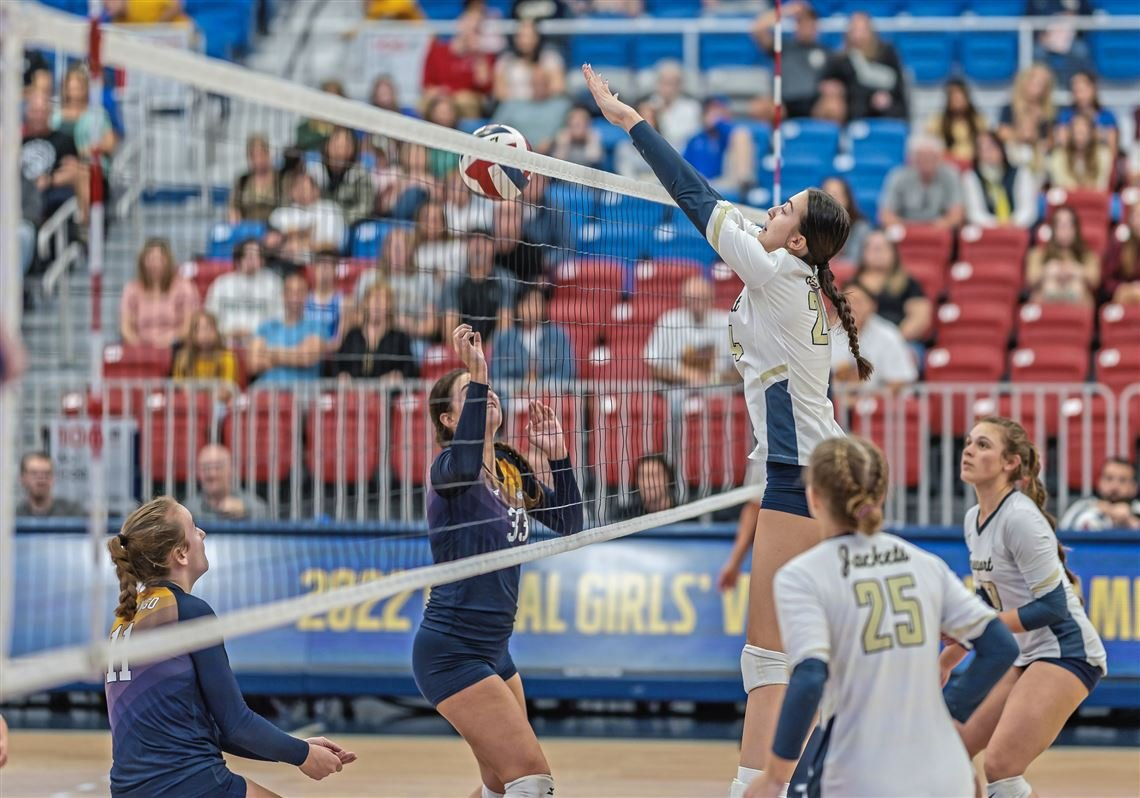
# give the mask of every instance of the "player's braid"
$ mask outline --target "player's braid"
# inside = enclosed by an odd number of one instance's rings
[[[860,380],[864,381],[868,380],[873,372],[873,365],[864,357],[860,353],[859,335],[855,320],[845,296],[835,285],[834,275],[827,262],[818,265],[818,280],[823,294],[829,299],[839,315],[841,324],[847,335],[849,349],[856,362],[857,370]]]
[[[108,548],[119,580],[120,590],[115,616],[126,621],[133,619],[137,609],[138,577],[134,574],[129,555],[123,544],[124,539],[121,535],[117,535],[108,542]]]
[[[831,517],[848,529],[870,535],[878,531],[882,524],[882,502],[886,492],[888,471],[884,456],[873,443],[857,437],[829,439],[820,443],[813,452],[806,477],[814,492],[822,498]]]

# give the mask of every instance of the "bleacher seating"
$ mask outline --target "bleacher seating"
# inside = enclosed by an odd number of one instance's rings
[[[288,391],[272,391],[237,396],[230,411],[223,424],[223,442],[231,450],[239,477],[262,483],[286,480],[293,465],[293,446],[296,418],[294,398]],[[248,449],[250,440],[257,443],[255,452]]]
[[[325,484],[336,484],[340,478],[338,469],[344,469],[344,479],[352,483],[366,482],[372,478],[378,468],[380,459],[380,439],[383,429],[379,421],[380,404],[377,394],[348,393],[324,393],[311,408],[307,418],[305,462],[310,474]],[[353,441],[349,456],[343,456],[336,446],[328,444],[337,440]]]
[[[1054,344],[1036,347],[1023,347],[1012,352],[1010,356],[1010,381],[1017,383],[1042,383],[1047,382],[1078,383],[1084,381],[1088,373],[1088,363],[1089,355],[1087,346]]]
[[[168,348],[114,344],[105,347],[103,353],[103,374],[106,379],[132,379],[165,378],[171,374],[172,350]]]
[[[1094,323],[1094,317],[1091,309],[1083,306],[1058,303],[1037,304],[1032,303],[1022,306],[1020,312],[1020,322],[1018,336],[1019,346],[1040,348],[1053,345],[1076,346],[1087,352],[1092,343]]]

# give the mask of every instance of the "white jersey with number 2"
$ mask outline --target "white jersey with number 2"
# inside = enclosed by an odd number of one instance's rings
[[[745,287],[730,310],[729,342],[742,383],[757,442],[752,459],[806,466],[816,445],[826,439],[843,435],[828,397],[831,361],[828,317],[819,286],[816,269],[783,248],[768,252],[757,239],[761,229],[745,218],[739,209],[725,201],[719,202],[709,219],[705,238],[741,279]]]
[[[827,539],[789,562],[776,573],[775,592],[780,630],[791,668],[812,657],[827,664],[829,673],[820,707],[821,748],[811,762],[822,796],[892,798],[970,798],[974,793],[973,770],[943,698],[939,670],[940,633],[968,646],[997,615],[963,585],[943,561],[896,536],[884,533],[867,536],[853,533]]]

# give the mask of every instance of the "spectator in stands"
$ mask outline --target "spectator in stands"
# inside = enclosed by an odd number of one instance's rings
[[[363,0],[365,18],[371,20],[384,20],[417,21],[424,19],[424,14],[417,0]]]
[[[35,263],[37,252],[37,230],[40,221],[43,217],[42,210],[42,197],[34,182],[21,172],[21,216],[19,228],[20,254],[22,270],[25,275],[30,271]],[[24,292],[28,291],[27,284]]]
[[[412,256],[415,241],[414,232],[409,228],[397,228],[390,231],[384,241],[377,267],[366,272],[359,277],[355,291],[356,305],[362,308],[364,299],[371,286],[381,281],[387,282],[392,292],[394,305],[394,327],[403,331],[413,338],[413,352],[417,348],[417,344],[433,336],[437,329],[436,308],[438,304],[438,287],[433,274],[415,268]]]
[[[69,68],[63,80],[59,107],[54,112],[51,125],[59,132],[72,137],[77,150],[79,165],[76,187],[81,209],[81,224],[86,223],[90,188],[90,167],[94,154],[98,151],[103,180],[103,197],[109,198],[109,175],[111,163],[118,141],[109,114],[102,108],[95,110],[90,107],[90,91],[88,74],[85,65],[77,64]]]
[[[549,282],[549,271],[546,258],[547,246],[535,225],[527,223],[525,207],[521,202],[497,203],[494,212],[495,264],[521,283],[532,285],[543,285]]]
[[[464,182],[457,168],[448,174],[443,193],[445,204],[445,215],[447,228],[458,233],[466,233],[472,230],[490,227],[493,223],[495,202],[473,191]]]
[[[574,360],[569,338],[559,325],[549,321],[546,315],[546,299],[541,289],[525,286],[520,289],[514,308],[516,325],[499,333],[490,365],[490,376],[498,387],[503,380],[520,380],[530,385],[540,382],[556,381],[561,389],[566,389],[574,376]]]
[[[311,267],[312,289],[305,302],[304,315],[307,320],[315,321],[321,328],[326,350],[335,350],[342,339],[346,317],[351,315],[351,309],[346,300],[337,289],[336,278],[341,258],[338,252],[326,250],[317,254]]]
[[[493,89],[494,56],[481,51],[480,39],[483,11],[476,7],[469,7],[456,19],[456,31],[447,43],[438,38],[434,39],[425,58],[423,73],[423,95],[424,107],[439,95],[448,94],[454,96],[462,118],[482,118],[485,104]]]
[[[851,385],[863,385],[871,389],[885,389],[896,391],[917,381],[918,375],[914,355],[898,327],[876,314],[877,305],[874,294],[856,279],[843,287],[857,327],[861,354],[874,364],[874,371],[869,381],[860,383],[855,361],[847,349],[847,334],[841,327],[831,330],[832,375],[834,381]]]
[[[284,317],[282,280],[278,275],[266,269],[261,245],[257,240],[249,239],[238,243],[233,252],[234,271],[221,275],[209,287],[204,307],[217,319],[221,334],[237,345],[244,345],[264,323]]]
[[[1002,108],[999,118],[998,135],[1005,147],[1011,164],[1021,168],[1029,168],[1040,179],[1044,176],[1045,156],[1050,145],[1056,113],[1053,102],[1054,78],[1049,68],[1038,62],[1019,72],[1015,79],[1009,104]]]
[[[1031,248],[1027,256],[1025,282],[1032,301],[1040,303],[1056,302],[1091,305],[1100,286],[1101,268],[1099,256],[1087,247],[1081,234],[1079,219],[1074,210],[1066,205],[1054,210],[1051,222],[1039,229],[1039,243]]]
[[[136,277],[125,285],[120,301],[120,334],[124,345],[167,348],[186,337],[192,315],[199,307],[200,299],[193,285],[180,275],[167,240],[154,238],[146,241],[137,259]]]
[[[819,81],[819,95],[811,111],[811,118],[824,121],[829,121],[839,125],[845,125],[849,120],[849,111],[847,101],[847,87],[837,79],[830,78]]]
[[[877,315],[898,328],[905,341],[914,344],[927,339],[933,317],[933,303],[926,296],[921,286],[904,268],[896,246],[882,230],[873,230],[865,238],[855,277],[863,289],[870,292],[875,301]]]
[[[873,29],[870,16],[862,11],[851,14],[843,51],[831,60],[824,72],[823,78],[838,80],[847,87],[847,101],[850,118],[857,119],[873,117],[908,118],[908,109],[901,63],[893,47],[879,38]]]
[[[703,103],[702,129],[690,138],[683,151],[684,158],[715,186],[722,190],[745,192],[755,182],[756,166],[755,144],[751,131],[742,126],[738,126],[733,122],[727,99],[711,96]]]
[[[338,202],[321,198],[320,188],[315,178],[307,171],[301,170],[294,174],[289,188],[291,203],[276,209],[270,214],[269,227],[281,238],[276,252],[277,258],[298,266],[310,262],[313,252],[324,249],[340,250],[344,247],[346,233],[345,218]]]
[[[437,279],[446,282],[449,278],[464,274],[469,248],[467,242],[454,234],[447,224],[444,206],[440,202],[430,201],[420,206],[415,216],[416,243],[414,253],[414,261],[417,269],[436,275]]]
[[[284,203],[284,191],[282,177],[274,167],[268,138],[264,134],[256,133],[249,136],[246,143],[247,171],[236,179],[230,196],[229,219],[232,225],[242,221],[267,222],[273,210]]]
[[[1113,159],[1118,154],[1120,145],[1118,124],[1115,114],[1101,104],[1095,75],[1090,71],[1079,71],[1074,73],[1069,81],[1072,100],[1072,105],[1060,111],[1057,120],[1058,138],[1063,144],[1071,134],[1071,125],[1076,117],[1083,116],[1092,121],[1094,125],[1097,139],[1106,145]]]
[[[78,187],[81,175],[78,151],[74,139],[63,131],[53,129],[50,123],[52,110],[50,96],[35,92],[28,95],[24,104],[24,117],[21,153],[21,169],[23,176],[34,183],[42,198],[42,222],[56,212],[60,206],[80,192],[86,197],[86,190]]]
[[[1058,142],[1050,153],[1048,168],[1049,181],[1052,186],[1067,189],[1088,189],[1108,192],[1113,171],[1113,157],[1107,145],[1096,138],[1092,121],[1085,115],[1079,114],[1069,119],[1068,134],[1064,138],[1064,143]]]
[[[442,298],[443,320],[442,330],[452,331],[461,323],[471,325],[474,332],[480,333],[484,341],[492,341],[495,332],[507,329],[511,326],[511,310],[514,305],[516,288],[515,279],[506,271],[494,265],[495,244],[490,231],[476,231],[467,237],[468,250],[466,275],[452,277],[445,285]]]
[[[527,139],[535,151],[548,153],[553,142],[572,106],[571,100],[564,94],[556,94],[545,71],[534,73],[534,92],[531,100],[511,100],[499,104],[495,111],[496,121],[518,129]]]
[[[548,45],[543,39],[533,19],[523,19],[510,41],[510,49],[499,57],[495,64],[494,83],[494,97],[499,103],[514,100],[528,101],[534,98],[534,74],[540,71],[545,73],[548,90],[552,95],[562,95],[565,91],[566,68],[563,58],[556,48]]]
[[[634,17],[640,17],[644,12],[644,0],[588,0],[587,13],[594,14]]]
[[[628,137],[622,137],[615,146],[613,153],[614,163],[614,170],[617,174],[634,179],[644,181],[650,181],[657,180],[654,173]],[[650,127],[657,129],[657,122],[656,107],[651,100],[647,99],[640,102],[637,106],[637,111]]]
[[[849,234],[843,249],[836,258],[850,262],[855,260],[862,254],[864,241],[871,228],[871,224],[858,206],[848,181],[841,177],[833,176],[826,179],[822,184],[821,188],[846,209],[851,222]]]
[[[1010,225],[1025,229],[1032,227],[1038,219],[1038,182],[1029,168],[1018,168],[1011,166],[1004,147],[994,132],[984,129],[978,133],[973,169],[963,173],[963,196],[967,223],[987,228]]]
[[[1114,302],[1127,305],[1140,304],[1140,202],[1129,207],[1125,223],[1117,227],[1116,234],[1112,239],[1104,265],[1103,296]]]
[[[927,132],[942,139],[949,159],[956,162],[963,168],[975,159],[975,142],[979,131],[985,130],[987,126],[985,118],[976,108],[970,95],[968,86],[964,80],[955,77],[948,80],[944,88],[945,98],[943,110],[930,118],[927,125]]]
[[[386,382],[394,382],[417,377],[419,373],[410,336],[395,325],[396,306],[391,286],[382,279],[372,283],[362,300],[360,324],[347,332],[339,348],[329,364],[332,376],[345,376],[357,379],[380,379]]]
[[[427,103],[424,116],[425,120],[434,124],[450,129],[457,129],[459,121],[459,109],[454,99],[448,95],[439,95]],[[444,180],[449,174],[457,169],[459,164],[459,155],[451,150],[429,149],[428,160],[428,169],[433,176],[439,180]]]
[[[694,387],[734,382],[738,380],[727,339],[728,313],[713,307],[714,291],[712,284],[703,276],[693,276],[682,285],[682,306],[665,312],[659,318],[645,347],[643,356],[648,363],[654,377],[663,382]]]
[[[185,500],[183,504],[197,522],[212,521],[262,520],[268,518],[268,507],[254,492],[234,492],[232,455],[224,446],[209,444],[198,452],[197,462],[198,494],[192,499]]]
[[[908,164],[892,169],[885,183],[879,205],[879,217],[884,226],[909,223],[924,223],[953,228],[960,226],[964,217],[960,179],[957,171],[943,160],[944,148],[941,139],[925,134],[914,134],[908,142]]]
[[[46,452],[35,451],[23,454],[20,463],[20,480],[25,499],[15,507],[15,515],[31,517],[82,517],[88,513],[78,504],[65,499],[54,498],[54,474],[52,460]]]
[[[580,105],[572,108],[567,115],[563,128],[555,135],[550,154],[555,158],[593,168],[601,168],[605,154],[600,134],[592,125],[592,118],[588,109]]]
[[[374,180],[377,192],[377,211],[380,216],[411,221],[428,200],[439,198],[442,189],[438,181],[429,169],[430,159],[428,147],[412,142],[400,142],[395,145],[399,155],[397,162],[379,166],[375,173]]]
[[[103,9],[106,16],[111,22],[118,24],[186,24],[191,22],[184,9],[184,0],[104,0]]]
[[[299,272],[288,275],[283,282],[284,316],[261,324],[249,348],[248,363],[251,372],[260,375],[259,380],[264,383],[289,383],[320,378],[319,365],[323,347],[322,337],[324,329],[318,321],[305,318],[305,306],[308,286],[303,275]]]
[[[1088,0],[1027,0],[1025,14],[1033,16],[1052,17],[1052,22],[1037,34],[1033,54],[1034,60],[1045,63],[1063,84],[1076,72],[1091,70],[1092,66],[1087,43],[1079,32],[1069,23],[1068,18],[1075,15],[1090,15],[1092,11]]]
[[[783,17],[794,20],[794,35],[782,43],[783,84],[783,100],[787,118],[807,117],[812,115],[812,110],[819,96],[819,83],[828,62],[829,52],[819,41],[817,14],[808,2],[795,1],[783,4]],[[761,14],[754,23],[752,33],[759,46],[770,55],[774,52],[773,33],[776,17],[774,9]]]
[[[199,310],[192,315],[187,339],[174,357],[172,376],[174,380],[217,380],[234,386],[238,385],[239,377],[237,360],[233,352],[225,347],[216,317],[207,311]],[[226,385],[220,388],[222,399],[228,399],[233,392]]]
[[[344,223],[350,226],[363,218],[371,216],[375,202],[375,191],[370,177],[358,161],[358,142],[352,131],[343,127],[335,127],[326,140],[322,150],[322,161],[307,166],[307,171],[314,179],[320,191],[321,199],[334,201],[341,211]],[[338,250],[343,244],[343,236],[335,243]],[[330,232],[329,240],[336,234]]]
[[[295,139],[289,161],[285,164],[284,171],[292,169],[300,155],[306,152],[321,150],[326,140],[336,126],[332,123],[322,119],[310,118],[302,121],[296,128]],[[339,80],[327,79],[320,83],[320,90],[341,97],[347,97],[343,84]]]
[[[634,478],[634,486],[628,503],[617,507],[616,520],[626,520],[674,508],[677,503],[677,482],[674,468],[667,458],[660,454],[643,455],[637,462]]]
[[[677,151],[683,151],[689,139],[701,129],[702,121],[702,110],[700,102],[684,93],[684,72],[681,64],[673,60],[664,60],[657,65],[656,91],[649,100],[655,108],[659,131]]]
[[[1066,509],[1058,524],[1059,529],[1081,531],[1099,531],[1111,529],[1140,530],[1140,501],[1137,501],[1138,489],[1135,465],[1125,458],[1113,457],[1104,462],[1096,483],[1094,495],[1077,500]]]
[[[384,74],[378,76],[373,82],[368,99],[369,104],[375,108],[395,113],[403,113],[404,109],[399,104],[398,90],[391,76]],[[397,163],[399,158],[398,141],[382,134],[374,133],[366,133],[362,143],[362,152],[372,154],[380,165],[386,166]]]

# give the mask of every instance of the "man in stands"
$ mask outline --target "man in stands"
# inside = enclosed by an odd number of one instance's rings
[[[829,51],[819,42],[817,14],[810,4],[796,1],[784,4],[783,15],[795,20],[794,36],[784,42],[782,51],[783,79],[782,94],[787,118],[810,117],[819,92],[819,83],[829,57]],[[760,47],[770,54],[774,51],[773,31],[776,19],[774,8],[758,17],[753,28],[753,35]]]
[[[80,172],[77,147],[72,136],[52,128],[51,123],[52,107],[50,97],[40,92],[30,92],[26,98],[23,137],[21,152],[21,170],[24,178],[33,182],[42,199],[42,221],[50,216],[69,199],[76,195],[76,187]]]
[[[467,262],[467,275],[454,277],[445,285],[442,300],[444,315],[443,330],[453,330],[462,323],[471,325],[475,331],[481,334],[484,342],[491,341],[496,330],[503,330],[511,325],[511,311],[515,304],[517,285],[516,279],[504,269],[495,265],[495,243],[489,230],[476,230],[468,237]],[[514,203],[503,203],[502,208]]]
[[[713,308],[714,290],[712,284],[703,277],[695,276],[688,279],[682,287],[682,307],[667,311],[661,315],[645,347],[643,354],[655,378],[667,383],[696,387],[722,383],[735,382],[739,379],[730,355],[730,341],[726,340],[728,324],[728,312]]]
[[[650,99],[656,111],[659,131],[676,150],[683,151],[690,138],[701,129],[702,109],[699,101],[684,94],[683,88],[684,72],[681,63],[667,59],[658,65],[656,92]]]
[[[210,285],[205,302],[206,309],[216,317],[221,334],[231,341],[241,344],[247,343],[261,326],[268,321],[281,318],[284,314],[281,278],[265,269],[261,244],[252,238],[241,242],[235,247],[233,257],[235,270],[219,277]]]
[[[207,445],[200,450],[197,461],[197,474],[200,491],[194,500],[189,500],[182,502],[197,522],[204,520],[257,520],[266,518],[269,514],[265,503],[253,492],[237,493],[233,492],[231,452],[222,445]]]
[[[324,327],[319,320],[305,317],[305,305],[308,293],[308,286],[304,276],[299,272],[288,275],[284,282],[284,314],[282,319],[269,320],[260,325],[249,350],[248,360],[250,372],[260,375],[259,382],[293,383],[297,381],[318,379]]]
[[[44,452],[27,452],[20,460],[20,482],[25,495],[25,500],[17,505],[15,515],[20,516],[43,517],[81,517],[87,514],[77,503],[64,499],[58,499],[53,496],[54,482],[53,464],[49,456]]]
[[[1097,531],[1108,529],[1123,529],[1140,530],[1140,505],[1135,465],[1124,458],[1115,457],[1106,460],[1097,479],[1094,496],[1083,498],[1070,505],[1059,521],[1059,528],[1064,530]]]
[[[884,227],[896,224],[923,223],[952,228],[960,227],[964,218],[964,209],[958,172],[943,159],[944,145],[940,138],[926,134],[916,134],[908,141],[908,164],[892,169],[884,185],[879,207],[880,221]]]

